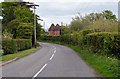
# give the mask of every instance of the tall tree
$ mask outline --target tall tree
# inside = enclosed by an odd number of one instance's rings
[[[19,23],[21,24],[17,27],[16,34],[17,34],[16,37],[18,38],[31,39],[32,39],[32,35],[33,25],[30,23]]]
[[[6,28],[4,25],[4,29],[8,30],[9,32],[9,33],[13,34],[13,38],[16,38],[17,32],[16,34],[17,28],[21,22],[17,19],[15,19],[11,21],[7,24]]]
[[[70,25],[70,29],[76,31],[82,30],[84,28],[90,25],[91,21],[90,20],[91,18],[86,17],[82,16],[79,12],[78,16],[74,17],[76,18],[71,18],[73,19]]]
[[[34,14],[32,10],[30,10],[30,9],[27,5],[27,3],[23,2],[4,2],[2,3],[3,5],[2,4],[3,12],[2,10],[3,14],[2,16],[3,18],[2,22],[3,20],[2,24],[3,22],[3,31],[6,30],[12,33],[13,34],[13,38],[16,38],[16,35],[18,39],[18,35],[17,33],[21,34],[20,33],[19,31],[18,33],[18,28],[20,25],[18,24],[24,23],[26,24],[21,24],[27,27],[25,28],[22,30],[26,30],[26,28],[29,28],[27,26],[27,22],[29,26],[29,23],[33,25],[31,26],[34,27]],[[40,35],[41,29],[41,27],[38,23],[36,23],[37,31],[36,29],[37,32],[37,37],[38,35],[37,39]],[[38,22],[37,16],[36,18],[36,22],[37,22]],[[32,29],[33,34],[32,32],[33,35],[34,33],[34,29]],[[19,36],[21,39],[22,37],[21,35],[21,37]],[[33,36],[32,38],[34,38]]]
[[[106,10],[102,12],[103,14],[104,19],[115,20],[117,20],[116,15],[114,15],[112,11],[108,10]]]
[[[75,31],[79,31],[80,30],[90,28],[87,26],[93,26],[90,24],[94,24],[98,19],[100,22],[104,20],[103,19],[106,21],[107,20],[117,21],[116,15],[113,14],[112,11],[108,10],[106,10],[100,13],[91,13],[87,15],[83,16],[79,14],[77,17],[73,18],[71,19],[73,19],[70,25],[70,29]],[[100,19],[102,20],[99,20]]]
[[[118,22],[112,20],[106,19],[100,18],[102,19],[100,19],[96,21],[95,22],[90,28],[91,29],[92,29],[96,32],[118,32]]]
[[[12,6],[18,4],[14,2],[2,2],[2,10],[3,8],[2,12],[2,16],[3,18],[2,23],[5,24],[6,22],[6,24],[14,19],[15,19],[14,12],[15,8],[16,7]]]
[[[15,18],[16,18],[22,22],[27,23],[33,23],[34,21],[34,15],[32,11],[28,8],[25,6],[17,5],[19,6],[15,7],[15,13],[14,14]]]

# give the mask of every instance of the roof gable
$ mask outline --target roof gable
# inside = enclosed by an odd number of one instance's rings
[[[49,31],[60,31],[61,30],[61,26],[58,24],[55,26],[53,23],[49,29]]]

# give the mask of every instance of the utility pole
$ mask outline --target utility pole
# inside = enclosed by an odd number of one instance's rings
[[[44,32],[45,32],[45,22],[43,22]],[[44,33],[44,34],[45,34],[46,33]]]
[[[63,26],[63,22],[61,22],[61,26]]]
[[[36,20],[35,9],[36,9],[34,4],[34,35],[35,41],[34,39],[35,43],[35,49],[36,47]]]
[[[36,18],[35,11],[36,7],[35,6],[39,6],[40,5],[36,5],[34,4],[34,35],[35,47],[36,49]],[[37,20],[39,20],[44,21],[42,19],[38,19],[37,17]],[[38,18],[40,16],[37,15]]]
[[[35,49],[36,47],[36,16],[35,12],[36,6],[40,6],[33,3],[31,3],[27,2],[31,5],[27,5],[27,6],[32,8],[33,6],[34,12],[34,37]],[[39,17],[38,15],[37,17]],[[38,20],[39,20],[39,19],[38,18]]]
[[[61,26],[60,37],[62,43],[62,30],[63,22],[61,22]]]
[[[63,22],[61,22],[61,36],[62,34],[62,30]]]
[[[25,5],[29,8],[33,8],[34,10],[34,37],[35,49],[36,47],[36,16],[39,17],[38,15],[35,15],[35,10],[37,5],[39,8],[39,5],[33,3],[27,2],[21,2],[21,4]],[[44,21],[41,19],[37,18],[37,20],[39,20]],[[16,6],[18,5],[14,5],[12,6]]]

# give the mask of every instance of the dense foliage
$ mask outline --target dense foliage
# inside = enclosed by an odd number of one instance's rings
[[[96,29],[101,32],[105,32],[105,31],[109,32],[107,31],[111,32],[112,30],[112,32],[117,30],[117,24],[118,24],[117,20],[116,15],[114,15],[112,11],[108,10],[104,10],[106,11],[102,11],[101,13],[92,13],[84,15],[84,16],[79,13],[76,17],[72,18],[72,20],[69,26],[70,26],[70,31],[78,31],[86,29]]]
[[[92,24],[92,26],[88,28],[92,28],[95,32],[118,32],[118,22],[111,20],[100,18],[102,19],[100,19],[94,22],[96,23]]]
[[[93,51],[93,53],[98,53],[99,51],[99,54],[106,56],[115,57],[116,55],[116,57],[120,56],[120,51],[119,53],[120,49],[120,45],[119,47],[120,43],[120,35],[117,35],[119,34],[115,32],[115,33],[106,32],[98,33],[93,33],[93,31],[91,30],[86,30],[82,31],[80,33],[76,33],[69,35],[56,36],[52,36],[46,35],[47,36],[42,35],[41,38],[41,40],[48,41],[54,41],[63,42],[65,43],[79,46],[82,50],[83,49],[87,46],[91,46],[93,47],[89,49]]]
[[[2,48],[4,53],[3,54],[3,55],[17,53],[15,52],[19,51],[31,48],[32,46],[31,40],[29,39],[2,39]]]
[[[120,51],[119,53],[120,49],[120,34],[116,33],[105,32],[101,33],[92,33],[85,36],[85,40],[84,40],[86,44],[91,45],[94,47],[93,51],[98,53],[99,52],[101,54],[106,55],[106,54],[110,56],[114,56],[115,54],[116,57],[120,56]]]
[[[32,32],[33,28],[32,24],[28,23],[30,24],[26,23],[20,23],[20,24],[17,28],[16,33],[17,34],[16,37],[17,38],[32,39]]]
[[[2,22],[3,28],[2,30],[4,35],[4,31],[8,32],[8,34],[12,34],[13,36],[12,38],[14,39],[19,38],[23,38],[34,39],[33,33],[34,35],[34,28],[33,30],[34,24],[34,14],[32,10],[29,9],[31,8],[26,6],[28,5],[27,3],[17,2],[2,2],[2,10],[3,8],[2,13],[3,13],[2,16],[3,17]],[[36,25],[37,31],[36,29],[37,33],[36,32],[37,36],[37,38],[38,40],[41,32],[41,27],[43,27],[39,24],[38,23],[38,18],[36,14]],[[20,29],[18,33],[18,30],[21,26],[22,28],[21,27],[22,32],[25,32],[22,34],[20,33]],[[28,31],[29,32],[28,34],[24,33]],[[33,39],[32,41],[34,41]],[[31,30],[28,30],[29,29]]]

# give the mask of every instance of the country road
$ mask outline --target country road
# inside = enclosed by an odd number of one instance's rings
[[[2,76],[5,77],[34,77],[32,78],[39,77],[99,77],[99,76],[95,71],[95,70],[87,65],[81,58],[78,54],[71,49],[67,47],[61,45],[46,43],[40,43],[42,47],[41,49],[33,54],[30,55],[18,60],[8,64],[2,67]]]

